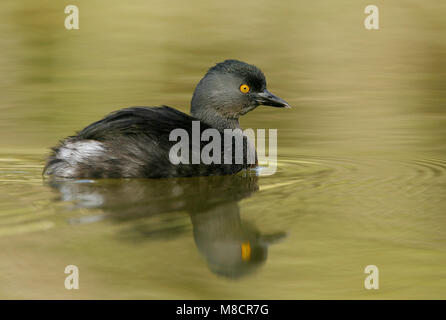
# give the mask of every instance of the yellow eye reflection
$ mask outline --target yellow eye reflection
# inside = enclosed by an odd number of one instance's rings
[[[250,87],[246,84],[242,84],[240,87],[240,91],[243,93],[248,93],[250,91]]]
[[[243,261],[247,261],[250,260],[251,256],[251,246],[249,242],[245,242],[241,244],[241,256]]]

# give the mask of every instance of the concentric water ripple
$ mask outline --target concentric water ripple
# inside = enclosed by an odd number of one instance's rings
[[[41,177],[42,162],[39,158],[30,156],[1,157],[0,165],[0,238],[26,242],[39,235],[50,246],[58,247],[62,238],[81,244],[84,238],[110,246],[110,250],[90,256],[88,261],[101,254],[105,260],[115,261],[114,246],[123,246],[128,254],[138,257],[130,264],[138,266],[141,255],[138,248],[144,244],[156,252],[156,246],[172,243],[170,251],[192,241],[193,252],[186,260],[198,252],[205,258],[191,264],[187,272],[202,267],[206,260],[215,258],[214,245],[224,243],[227,251],[232,246],[230,242],[249,235],[261,242],[253,242],[264,250],[269,250],[271,257],[267,263],[286,273],[302,272],[313,275],[314,269],[337,261],[339,265],[358,262],[364,256],[367,264],[393,260],[393,256],[417,250],[437,258],[446,252],[443,224],[446,201],[446,160],[437,158],[392,159],[325,157],[301,155],[296,159],[279,158],[276,173],[270,176],[243,173],[235,176],[148,180],[140,179],[46,181]],[[165,257],[163,271],[175,263],[176,255]],[[153,269],[155,265],[147,265],[153,276],[160,277]],[[189,274],[188,281],[202,277]],[[270,241],[271,249],[264,245],[264,241]],[[385,260],[374,260],[384,254]]]

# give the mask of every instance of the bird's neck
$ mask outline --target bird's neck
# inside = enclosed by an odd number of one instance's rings
[[[222,131],[225,129],[235,129],[240,128],[240,126],[238,118],[228,118],[221,114],[217,112],[211,112],[207,111],[201,112],[194,112],[193,109],[191,113],[193,117],[194,117],[207,124],[212,127]]]

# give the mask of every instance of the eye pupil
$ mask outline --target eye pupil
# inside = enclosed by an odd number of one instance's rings
[[[248,85],[244,84],[240,86],[240,91],[243,93],[248,93],[250,89],[250,87]]]

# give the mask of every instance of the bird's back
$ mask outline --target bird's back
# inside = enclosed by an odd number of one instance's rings
[[[46,164],[43,174],[71,178],[107,178],[130,177],[149,177],[153,178],[168,177],[232,174],[248,167],[245,151],[243,164],[218,164],[173,164],[169,158],[170,149],[178,142],[169,140],[170,133],[175,129],[182,129],[186,131],[189,137],[192,137],[192,122],[198,120],[184,113],[166,106],[160,107],[135,107],[119,110],[86,127],[75,136],[69,137],[55,147]],[[200,137],[202,131],[211,127],[201,121],[200,126]],[[245,137],[243,147],[246,152],[247,141]],[[200,142],[200,150],[204,145],[208,142]],[[191,142],[189,138],[189,147],[191,150]]]

